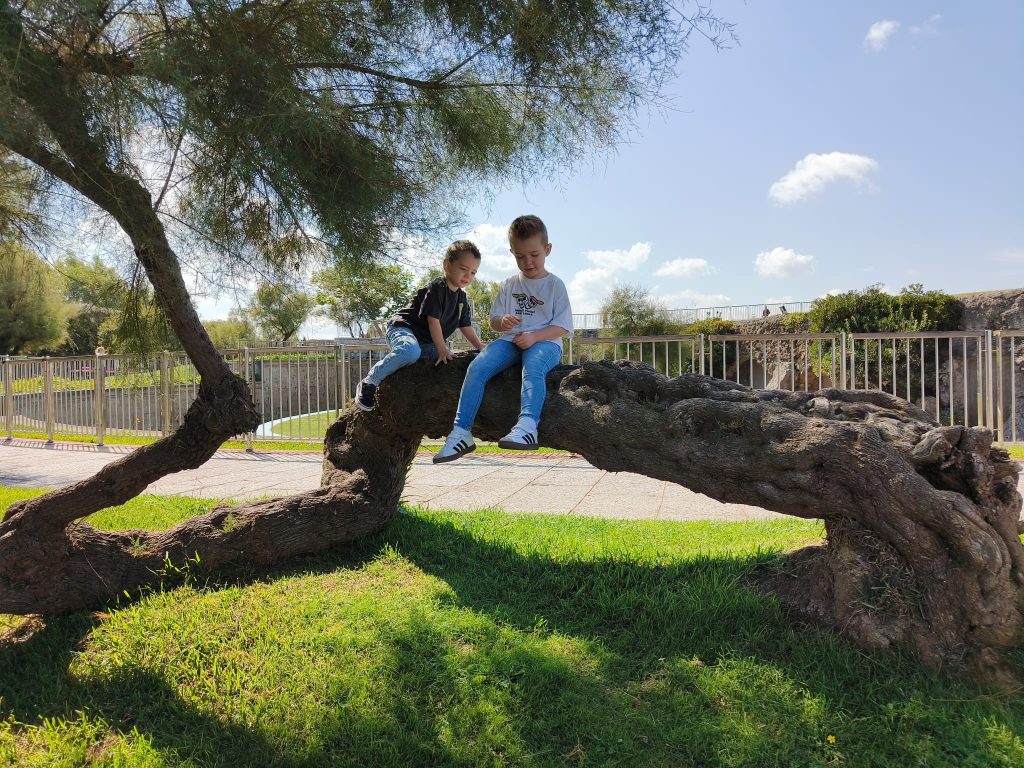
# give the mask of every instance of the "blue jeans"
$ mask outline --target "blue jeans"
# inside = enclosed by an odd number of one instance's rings
[[[386,378],[401,368],[411,365],[421,359],[437,359],[437,351],[435,345],[431,342],[422,342],[418,340],[413,332],[407,328],[393,326],[389,324],[387,330],[386,339],[391,351],[372,367],[365,378],[370,384],[378,385]]]
[[[541,413],[546,396],[546,375],[559,363],[562,353],[561,343],[549,341],[538,342],[526,350],[521,350],[513,343],[505,339],[499,339],[490,343],[470,364],[462,387],[454,425],[470,431],[482,401],[486,382],[502,371],[522,361],[521,417],[529,417],[539,424]]]

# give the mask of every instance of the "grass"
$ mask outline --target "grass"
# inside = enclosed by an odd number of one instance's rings
[[[1014,445],[1005,445],[1003,446],[1009,453],[1012,458],[1024,460],[1024,445],[1020,444]]]
[[[154,591],[136,602],[53,620],[23,643],[0,643],[0,764],[74,766],[1007,766],[1024,765],[1024,704],[1019,697],[992,694],[894,659],[864,655],[834,636],[787,620],[774,600],[744,587],[742,576],[775,553],[821,539],[819,524],[793,519],[746,523],[626,522],[567,517],[410,511],[379,535],[317,557],[297,558],[280,568]],[[165,527],[213,504],[207,501],[150,497],[93,516],[99,527]],[[33,492],[0,488],[0,508]]]

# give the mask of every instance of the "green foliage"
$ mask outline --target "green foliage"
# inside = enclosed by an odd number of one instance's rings
[[[886,293],[877,285],[836,295],[828,295],[815,300],[807,314],[812,332],[885,332],[958,330],[961,321],[962,306],[956,298],[940,290],[924,291],[922,284],[911,284],[896,295]]]
[[[35,254],[17,242],[0,240],[0,354],[24,354],[59,344],[64,338],[67,324],[68,310],[62,300],[63,284],[59,274]]]
[[[604,329],[608,335],[619,336],[649,336],[678,334],[683,333],[682,325],[668,319],[666,308],[660,303],[650,297],[650,290],[639,285],[628,284],[614,287],[601,306]]]
[[[808,313],[811,332],[877,333],[958,330],[961,322],[963,305],[955,298],[939,290],[924,291],[922,284],[911,284],[896,295],[885,293],[876,285],[862,290],[816,299]],[[925,347],[905,340],[898,341],[894,347],[890,341],[860,340],[853,345],[854,361],[847,369],[852,385],[877,388],[897,394],[921,406],[922,383],[925,395],[935,396],[935,372],[948,358],[948,348],[933,342]],[[827,349],[821,366],[827,370],[831,366]],[[817,342],[814,349],[825,347]]]
[[[501,285],[500,281],[474,280],[466,290],[472,308],[474,321],[480,329],[480,338],[486,343],[499,337],[501,334],[491,329],[490,322],[490,313]]]
[[[350,259],[314,274],[313,281],[318,290],[316,297],[320,315],[346,328],[351,336],[357,337],[375,321],[385,320],[408,302],[413,290],[414,275],[397,265],[385,265],[374,262]]]
[[[79,258],[73,254],[68,254],[56,262],[55,267],[65,280],[65,296],[67,301],[82,305],[89,309],[120,310],[126,302],[129,287],[116,270],[96,256],[90,261]]]
[[[257,332],[251,320],[242,313],[232,313],[228,319],[223,319],[204,321],[204,326],[214,346],[221,350],[238,348],[256,339]]]
[[[719,335],[726,335],[737,334],[738,330],[734,322],[717,317],[713,317],[687,324],[683,327],[683,333],[690,334]]]
[[[11,240],[24,243],[28,234],[43,227],[40,215],[33,207],[33,202],[40,192],[40,174],[19,158],[0,145],[0,240]]]
[[[248,314],[264,335],[286,343],[300,328],[309,316],[316,304],[315,296],[283,283],[261,283],[257,289],[248,308]]]
[[[203,245],[206,275],[249,278],[293,269],[308,257],[327,257],[338,251],[372,259],[387,253],[409,232],[429,236],[450,230],[459,204],[476,196],[481,180],[536,178],[619,139],[638,108],[655,100],[693,31],[720,46],[729,42],[732,30],[699,4],[682,13],[666,0],[603,0],[574,4],[506,0],[405,3],[303,0],[273,0],[257,3],[149,3],[98,7],[88,3],[41,0],[7,8],[0,32],[4,104],[18,104],[19,114],[0,135],[1,143],[58,147],[70,161],[99,159],[136,180],[145,161],[171,170],[168,179],[154,179],[148,192],[180,227],[177,235]]]

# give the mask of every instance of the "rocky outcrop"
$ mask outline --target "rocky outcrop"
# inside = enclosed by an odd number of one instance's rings
[[[1024,288],[1018,288],[956,295],[964,307],[962,330],[1015,330],[1024,329]]]

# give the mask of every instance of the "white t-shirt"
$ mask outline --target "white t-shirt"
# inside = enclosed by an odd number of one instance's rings
[[[522,324],[504,333],[502,337],[510,340],[519,333],[541,330],[550,326],[557,326],[571,333],[573,329],[572,312],[566,288],[562,280],[551,273],[540,279],[527,279],[520,272],[503,282],[491,309],[491,317],[499,317],[509,314],[519,317]]]

